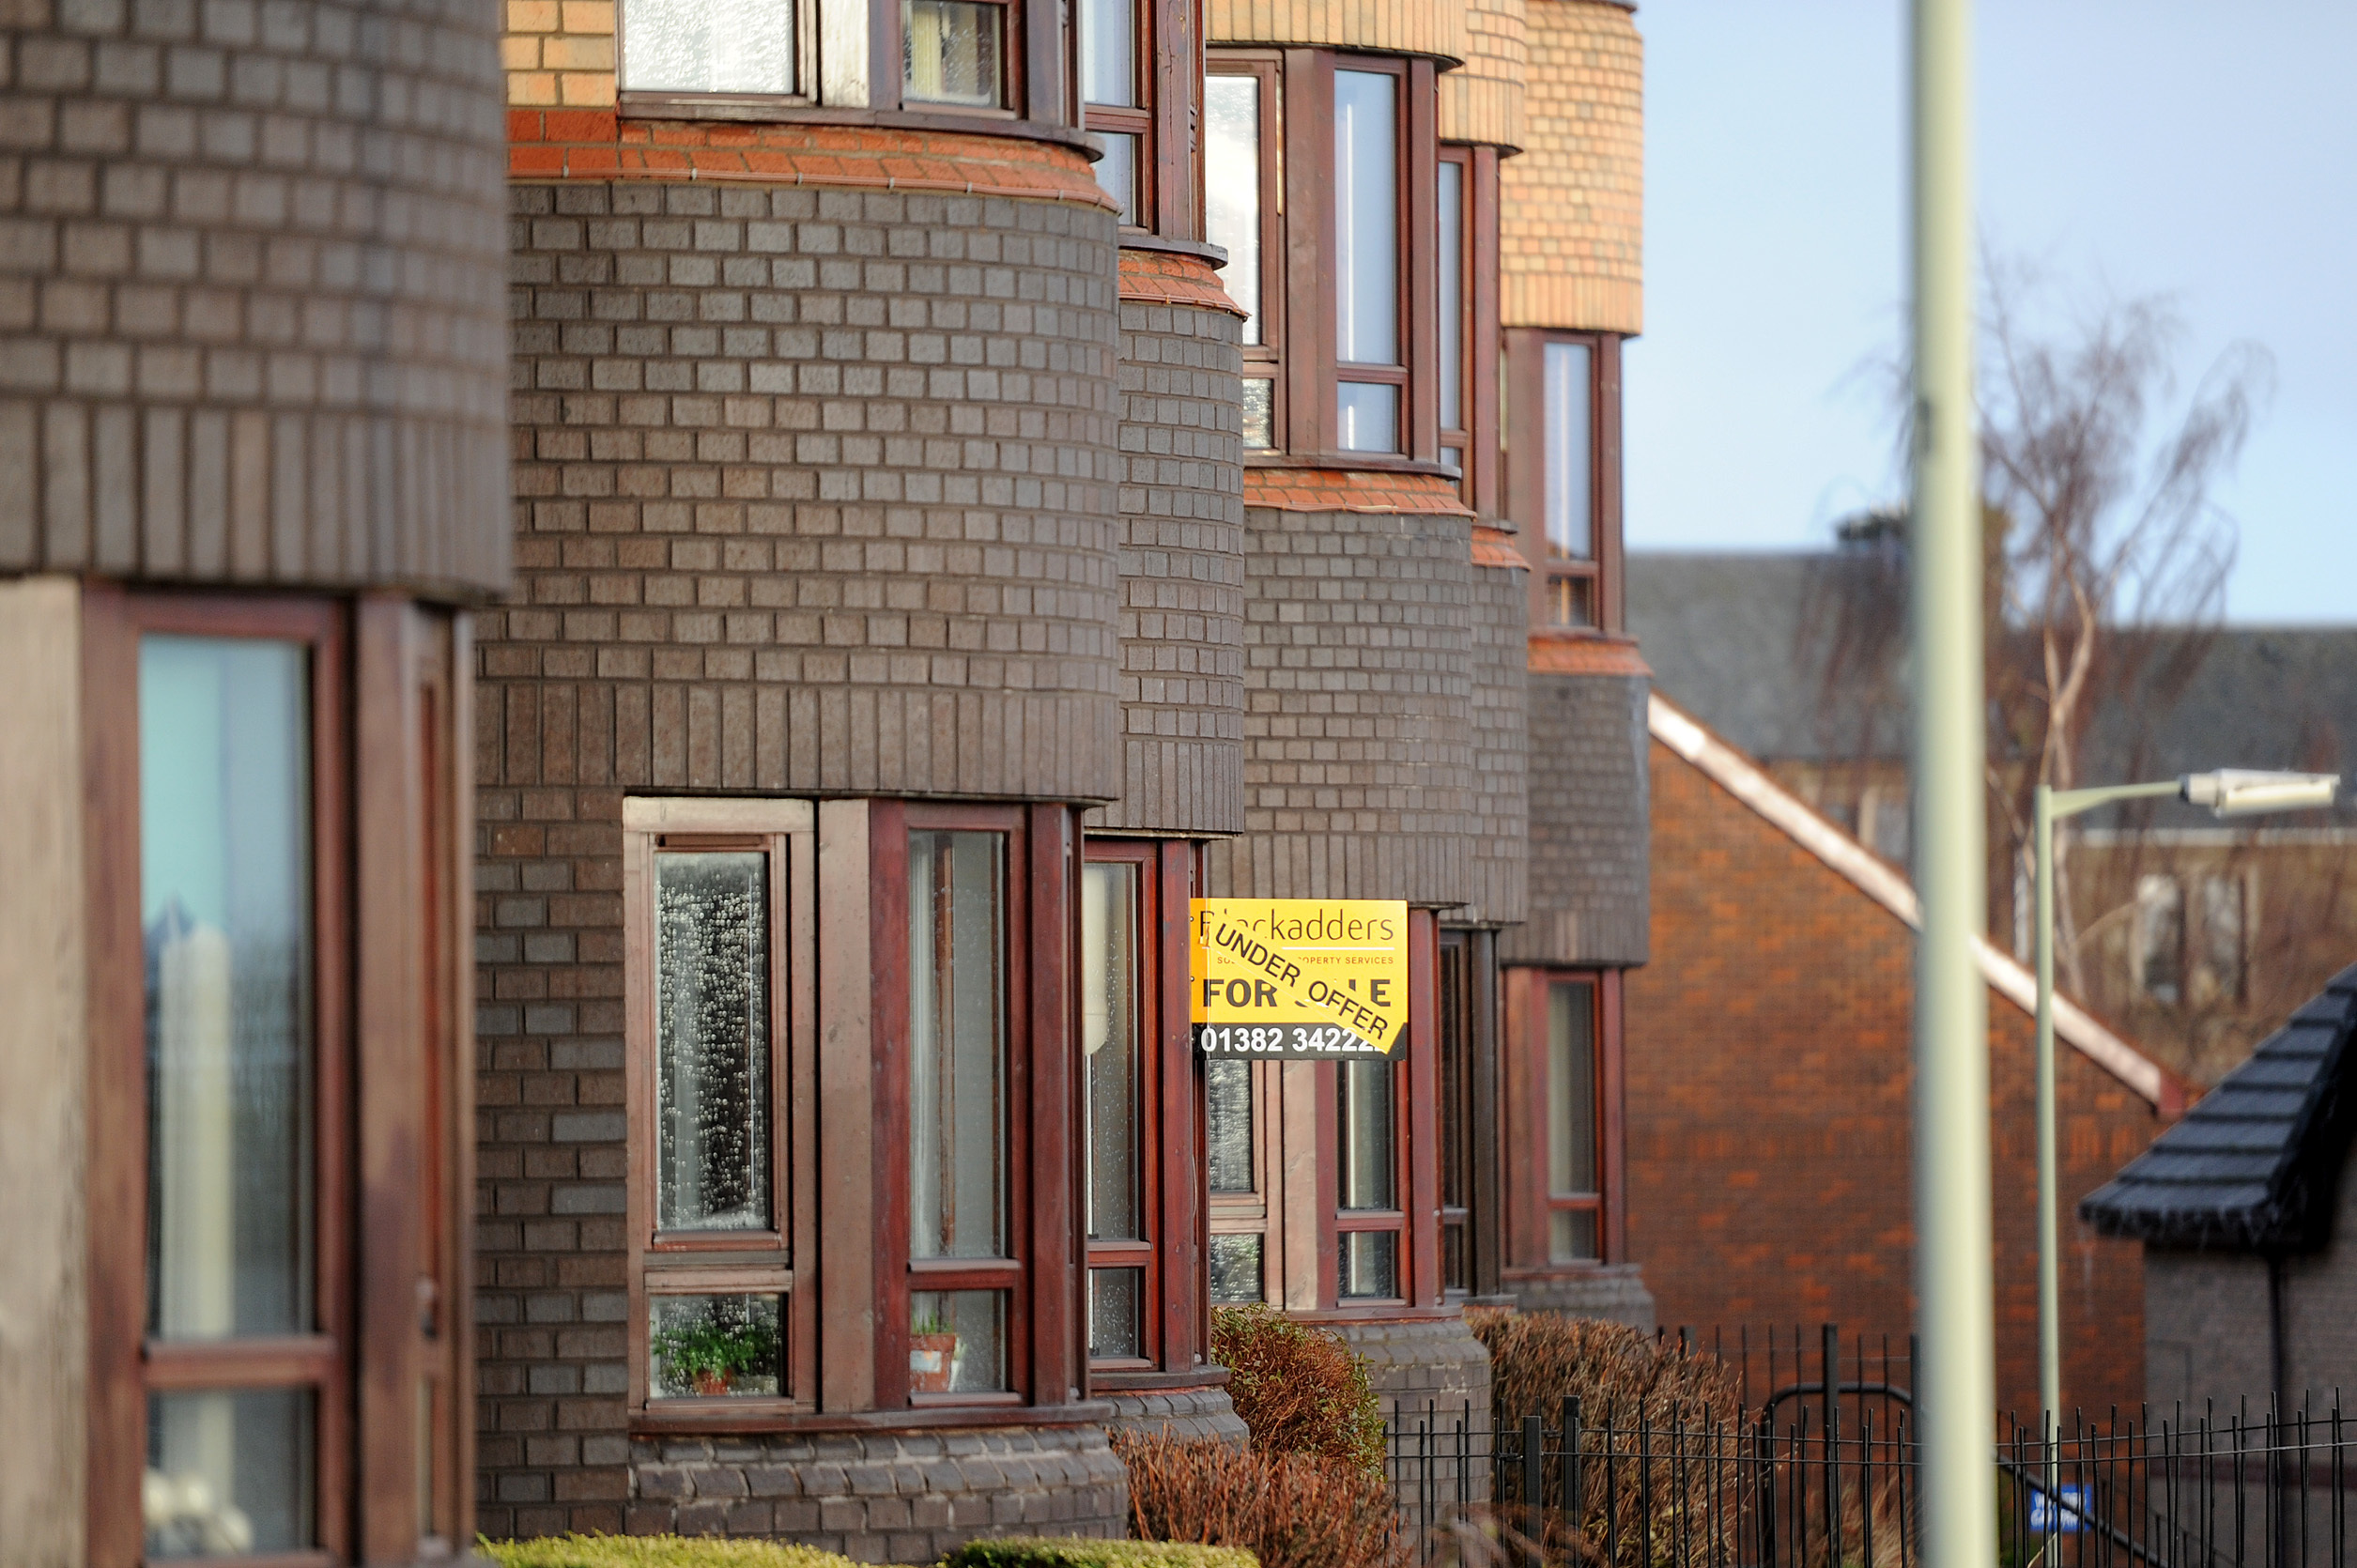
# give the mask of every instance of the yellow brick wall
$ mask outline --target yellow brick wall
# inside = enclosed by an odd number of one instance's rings
[[[1502,161],[1501,171],[1502,320],[1505,325],[1634,332],[1641,330],[1642,159],[1642,45],[1628,9],[1606,0],[1527,0],[1526,138],[1521,155]]]
[[[1469,0],[1464,8],[1467,51],[1463,67],[1441,75],[1439,85],[1439,134],[1443,141],[1482,143],[1514,149],[1525,145],[1524,77],[1527,65],[1525,32],[1525,0]]]
[[[512,109],[609,108],[615,101],[615,0],[506,0],[506,28],[501,46],[507,79],[507,101]]]
[[[1469,51],[1465,0],[1209,0],[1206,37],[1212,42],[1312,45],[1438,55],[1454,61],[1467,58]]]

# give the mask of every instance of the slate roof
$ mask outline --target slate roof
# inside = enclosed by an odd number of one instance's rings
[[[2245,1252],[2308,1251],[2328,1239],[2338,1177],[2357,1115],[2357,1069],[2351,1067],[2351,1038],[2357,1038],[2357,966],[2351,966],[2328,985],[2110,1182],[2083,1200],[2078,1212],[2103,1234],[2173,1247]]]

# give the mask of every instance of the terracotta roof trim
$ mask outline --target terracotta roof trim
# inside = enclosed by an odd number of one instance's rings
[[[1648,727],[1651,736],[1694,766],[1910,928],[1920,930],[1921,907],[1910,882],[1779,784],[1759,765],[1656,693],[1650,695]],[[2173,1109],[2178,1100],[2164,1069],[2059,992],[2055,999],[2056,1035],[2157,1109]],[[1976,936],[1973,953],[1985,983],[2026,1013],[2035,1013],[2035,976],[2019,962]]]

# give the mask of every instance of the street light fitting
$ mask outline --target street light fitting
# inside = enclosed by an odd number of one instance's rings
[[[2180,798],[2189,803],[2209,807],[2219,819],[2288,810],[2327,807],[2334,804],[2341,778],[2338,775],[2222,768],[2207,773],[2183,776],[2180,781]]]

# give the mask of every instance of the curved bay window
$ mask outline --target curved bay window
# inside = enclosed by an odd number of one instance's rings
[[[1221,50],[1214,54],[1206,85],[1205,149],[1207,238],[1228,251],[1225,286],[1245,312],[1244,427],[1247,449],[1363,466],[1440,465],[1445,396],[1440,302],[1443,281],[1432,62],[1296,50]]]
[[[1437,168],[1435,231],[1439,298],[1437,400],[1440,463],[1457,475],[1464,501],[1482,518],[1503,515],[1502,486],[1499,469],[1500,332],[1498,150],[1489,146],[1450,144],[1440,147]]]
[[[1617,631],[1621,628],[1620,340],[1617,336],[1517,330],[1507,334],[1510,436],[1509,505],[1532,567],[1533,623],[1535,628]]]
[[[1556,1271],[1620,1260],[1625,1211],[1619,1177],[1620,1065],[1616,1026],[1619,975],[1515,969],[1509,975],[1509,1003],[1517,1016],[1509,1038],[1507,1074],[1509,1274]]]
[[[88,1560],[95,1564],[258,1556],[285,1561],[450,1556],[470,1534],[468,1233],[471,1164],[452,1133],[471,1122],[462,836],[465,630],[453,617],[398,603],[91,593],[85,601],[85,672],[93,723],[88,769],[95,819],[111,833],[93,885],[91,1143],[92,1371]]]
[[[1082,0],[1077,8],[1080,100],[1085,127],[1096,135],[1103,152],[1096,169],[1101,185],[1119,205],[1123,227],[1190,242],[1202,238],[1202,191],[1198,151],[1200,76],[1192,65],[1199,56],[1199,0]],[[1168,62],[1183,62],[1186,69],[1171,70]]]

